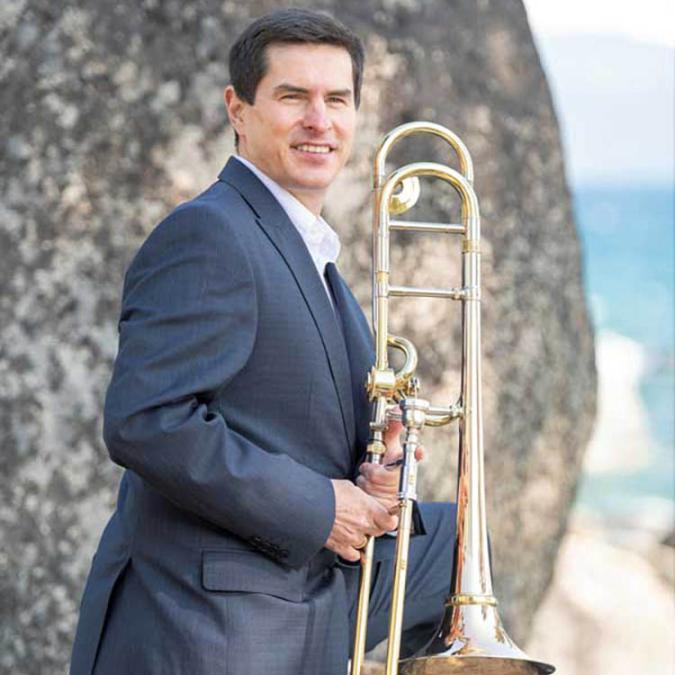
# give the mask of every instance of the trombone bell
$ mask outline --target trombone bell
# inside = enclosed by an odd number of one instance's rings
[[[532,659],[515,645],[504,629],[495,605],[484,605],[473,604],[448,607],[440,632],[426,649],[424,655],[400,661],[400,675],[448,675],[456,673],[475,675],[537,675],[553,673],[556,669],[548,664]]]

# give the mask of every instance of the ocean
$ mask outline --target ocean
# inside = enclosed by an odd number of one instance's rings
[[[599,409],[595,430],[586,455],[583,477],[577,499],[577,507],[606,519],[633,523],[633,527],[669,530],[675,513],[674,418],[674,267],[675,193],[672,186],[582,185],[573,190],[575,212],[583,249],[585,290],[595,329],[599,384]]]

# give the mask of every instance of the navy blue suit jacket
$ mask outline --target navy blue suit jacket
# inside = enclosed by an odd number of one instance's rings
[[[127,469],[122,477],[117,509],[104,531],[85,590],[71,666],[73,675],[95,672],[121,672],[132,662],[136,672],[222,672],[224,643],[234,663],[237,640],[248,620],[262,627],[264,615],[276,613],[296,629],[304,668],[310,643],[307,612],[311,604],[313,630],[326,631],[344,609],[344,583],[336,574],[317,582],[316,570],[334,568],[335,556],[323,547],[333,525],[335,504],[331,478],[352,478],[367,441],[369,408],[363,384],[374,357],[371,332],[359,305],[337,273],[330,280],[338,309],[337,316],[301,236],[266,187],[241,163],[231,158],[214,185],[193,200],[178,207],[152,231],[131,263],[125,278],[119,332],[119,350],[105,403],[104,436],[111,458]],[[287,603],[281,611],[250,605],[257,596]],[[347,636],[337,639],[335,665],[344,661]],[[291,664],[289,672],[302,672]]]

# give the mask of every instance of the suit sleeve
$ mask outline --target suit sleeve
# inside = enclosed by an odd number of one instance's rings
[[[134,258],[125,277],[120,324],[119,350],[105,402],[104,438],[112,460],[138,474],[173,503],[251,542],[269,542],[268,553],[291,566],[301,566],[323,547],[332,527],[335,513],[334,492],[329,479],[283,454],[268,452],[228,427],[224,417],[208,409],[208,401],[244,367],[253,349],[256,334],[257,310],[255,283],[246,253],[221,214],[206,206],[184,205],[156,227]]]

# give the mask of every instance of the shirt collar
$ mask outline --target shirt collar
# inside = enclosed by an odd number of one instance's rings
[[[236,159],[252,171],[268,189],[280,204],[302,237],[317,267],[323,273],[326,262],[335,262],[339,255],[341,246],[339,236],[321,216],[317,216],[313,213],[289,192],[268,176],[246,158],[236,155]]]

